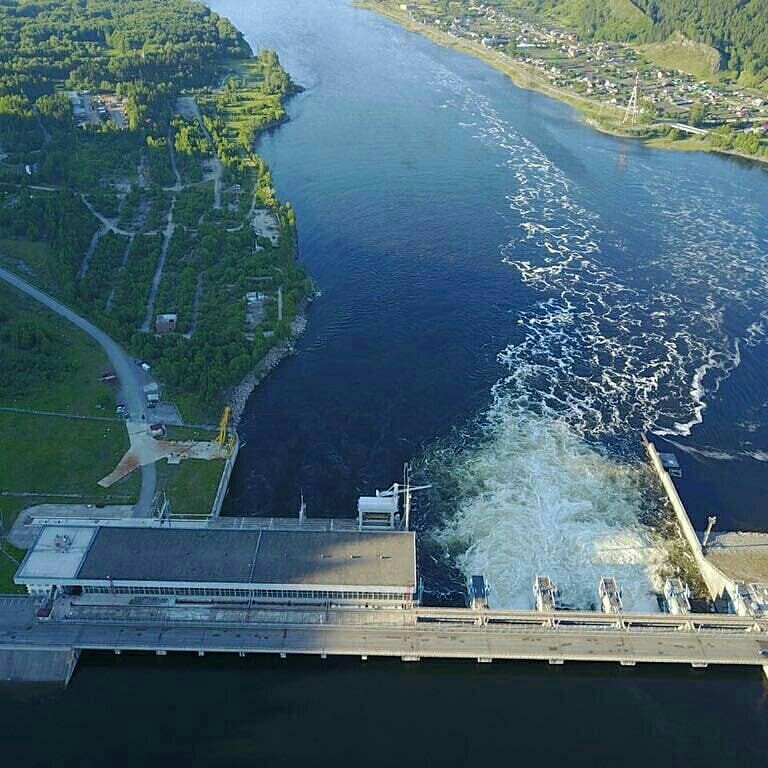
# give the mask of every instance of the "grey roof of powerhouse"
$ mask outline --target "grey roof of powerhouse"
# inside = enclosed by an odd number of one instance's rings
[[[98,580],[172,582],[196,582],[399,587],[415,586],[415,542],[413,533],[213,530],[207,529],[101,527],[98,532],[77,574],[77,580]]]

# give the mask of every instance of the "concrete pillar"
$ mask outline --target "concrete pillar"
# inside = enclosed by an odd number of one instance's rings
[[[74,673],[81,653],[79,649],[75,649],[73,648],[70,652],[68,667],[65,679],[64,686],[68,687],[69,684]]]

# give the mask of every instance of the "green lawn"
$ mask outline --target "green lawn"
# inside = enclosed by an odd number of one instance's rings
[[[26,588],[18,586],[13,583],[13,576],[25,554],[25,550],[18,549],[12,546],[3,540],[0,540],[0,593],[19,592],[21,593],[26,592]]]
[[[49,310],[8,285],[0,283],[0,357],[3,361],[0,377],[0,405],[83,415],[111,415],[114,398],[110,387],[100,382],[100,376],[109,369],[108,361],[100,348],[85,334]]]
[[[122,422],[104,422],[4,412],[0,412],[0,491],[33,493],[42,495],[76,493],[97,501],[113,498],[129,503],[136,498],[140,481],[138,473],[134,473],[109,489],[104,489],[97,485],[97,481],[112,470],[129,446],[127,433]]]
[[[51,260],[49,247],[46,243],[16,239],[0,238],[0,263],[4,263],[7,267],[23,274],[23,269],[19,269],[19,262],[23,263],[36,275],[45,275]]]
[[[176,405],[184,421],[187,422],[205,424],[218,424],[221,417],[221,413],[214,413],[204,404],[202,404],[200,398],[194,394],[175,391],[172,396],[173,401]]]
[[[178,515],[208,515],[211,509],[224,465],[224,460],[205,461],[189,459],[178,465],[169,465],[164,462],[157,463],[158,477],[158,489],[163,489],[170,500],[172,513]]]
[[[649,60],[658,66],[667,69],[675,69],[690,74],[700,80],[717,81],[720,64],[720,56],[717,50],[704,44],[687,40],[680,35],[676,35],[664,42],[638,45],[637,49]]]

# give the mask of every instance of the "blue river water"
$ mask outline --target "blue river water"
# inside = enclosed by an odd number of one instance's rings
[[[296,207],[301,254],[320,290],[297,348],[252,396],[240,428],[245,442],[233,479],[226,514],[295,515],[303,492],[311,516],[353,516],[356,497],[399,479],[405,460],[436,488],[416,504],[422,570],[430,599],[457,599],[468,573],[486,573],[495,605],[526,606],[534,574],[549,573],[573,604],[589,604],[600,575],[616,574],[632,607],[649,605],[666,556],[657,521],[665,515],[642,457],[639,434],[646,430],[680,455],[684,468],[683,492],[698,525],[716,510],[719,527],[768,530],[768,435],[768,226],[765,170],[730,158],[655,150],[591,131],[568,107],[514,85],[480,61],[446,50],[344,0],[212,0],[211,7],[232,19],[253,45],[273,48],[305,92],[289,102],[289,122],[260,140],[259,150],[271,165],[279,196]],[[110,657],[85,656],[68,691],[0,688],[3,765],[50,766],[456,765],[509,763],[592,766],[618,759],[625,765],[760,766],[765,760],[767,689],[756,671],[490,665],[253,659]]]
[[[436,45],[344,2],[220,2],[214,7],[232,18],[254,44],[274,48],[293,77],[307,89],[289,104],[290,122],[262,139],[259,148],[273,168],[278,194],[297,208],[301,254],[322,293],[311,309],[309,327],[293,356],[253,395],[241,426],[245,444],[233,478],[228,514],[295,515],[303,492],[311,516],[352,516],[357,495],[390,486],[407,460],[437,489],[418,504],[422,572],[433,594],[455,595],[470,572],[486,574],[497,606],[528,607],[532,576],[547,572],[575,606],[591,604],[599,578],[608,570],[622,582],[628,607],[652,607],[665,556],[657,535],[659,500],[642,459],[641,431],[673,444],[686,469],[683,490],[697,525],[716,509],[719,527],[767,528],[768,405],[765,333],[768,321],[768,227],[764,194],[766,170],[729,158],[656,150],[591,131],[567,106],[517,87],[482,62]]]

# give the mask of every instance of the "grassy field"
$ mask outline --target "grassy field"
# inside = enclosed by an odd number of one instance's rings
[[[109,368],[107,360],[101,349],[85,334],[53,313],[9,286],[0,283],[0,355],[5,363],[0,375],[0,405],[81,415],[111,415],[114,398],[110,387],[100,382],[100,376]],[[4,330],[11,334],[11,328],[20,328],[34,325],[42,340],[38,346],[25,349],[15,347],[4,335]]]
[[[216,413],[201,405],[199,398],[193,395],[180,392],[173,392],[173,401],[177,407],[184,421],[187,422],[213,425],[218,423],[221,416],[220,412]],[[174,439],[184,439],[182,438],[171,438]]]
[[[50,249],[47,243],[14,239],[0,238],[0,263],[4,263],[10,268],[19,271],[19,267],[23,264],[32,272],[37,275],[45,275],[50,261]]]
[[[638,50],[650,61],[664,69],[673,69],[688,73],[701,80],[717,80],[720,66],[720,56],[717,50],[702,43],[697,43],[687,40],[679,35],[664,42],[637,46]]]
[[[268,124],[281,117],[284,113],[280,96],[276,94],[264,94],[260,87],[263,81],[260,64],[257,59],[231,61],[239,87],[231,92],[225,90],[217,96],[221,115],[228,127],[235,135],[242,129],[253,123],[260,125]]]
[[[189,459],[178,465],[158,464],[158,489],[164,490],[170,502],[172,514],[180,515],[208,515],[211,509],[224,465],[224,460],[203,461]]]
[[[680,151],[711,151],[711,147],[707,142],[705,138],[697,136],[689,136],[678,139],[672,139],[667,136],[661,136],[646,141],[647,145],[652,147],[668,149],[673,148]]]
[[[131,503],[137,497],[140,479],[137,472],[108,489],[102,489],[96,482],[112,470],[129,446],[128,436],[123,424],[119,422],[104,422],[4,412],[0,412],[0,491],[46,494],[81,494],[89,500],[101,501],[116,497],[125,503]]]
[[[25,588],[18,586],[13,583],[13,576],[25,554],[25,550],[21,550],[12,546],[5,541],[0,540],[0,593],[11,593],[15,592],[20,593],[26,592]]]

